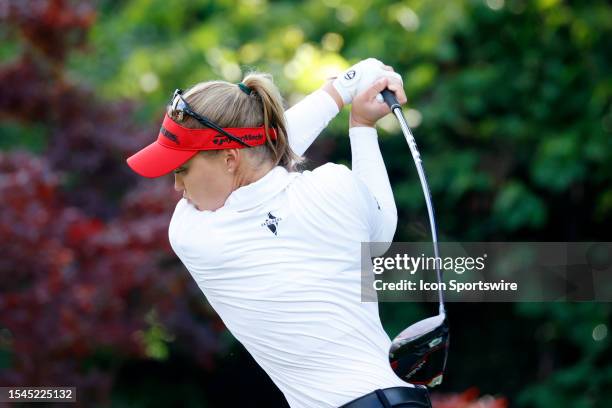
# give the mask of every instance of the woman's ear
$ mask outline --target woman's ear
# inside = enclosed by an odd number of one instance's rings
[[[241,157],[240,149],[229,149],[223,150],[224,154],[223,157],[224,161],[224,165],[227,172],[231,173],[235,173],[240,165]]]

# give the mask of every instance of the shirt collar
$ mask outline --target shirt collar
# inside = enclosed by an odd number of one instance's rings
[[[285,189],[288,185],[298,173],[289,173],[284,167],[276,166],[260,179],[250,184],[243,186],[232,192],[226,201],[223,207],[225,209],[234,210],[238,211],[253,208],[270,199]]]

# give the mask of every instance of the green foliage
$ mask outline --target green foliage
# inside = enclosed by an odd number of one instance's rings
[[[147,314],[146,319],[145,319],[149,326],[146,331],[137,331],[137,335],[145,345],[146,356],[158,360],[164,360],[168,358],[168,348],[167,343],[173,340],[173,337],[160,322],[154,309]]]
[[[594,407],[604,401],[612,401],[612,368],[609,363],[611,356],[611,341],[608,333],[611,310],[610,304],[577,303],[569,305],[565,304],[543,304],[532,303],[519,305],[518,310],[523,316],[541,321],[541,327],[535,332],[536,347],[540,348],[539,352],[548,358],[559,349],[565,350],[566,354],[558,361],[553,361],[547,366],[540,367],[540,380],[532,387],[527,388],[520,395],[519,401],[522,406],[531,406],[546,407],[553,406]]]
[[[47,142],[45,128],[39,125],[30,123],[26,124],[5,121],[0,124],[0,134],[2,134],[2,138],[0,138],[0,150],[24,149],[32,151],[40,154],[46,147]]]
[[[497,196],[493,207],[494,213],[497,217],[499,227],[511,231],[526,227],[539,227],[543,225],[546,218],[546,209],[541,199],[528,190],[521,182],[510,182],[502,188],[501,192]]]

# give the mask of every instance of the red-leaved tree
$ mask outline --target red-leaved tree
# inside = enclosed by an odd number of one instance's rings
[[[223,327],[202,299],[197,288],[170,250],[167,235],[169,218],[177,198],[168,179],[140,182],[125,165],[125,158],[150,140],[155,129],[137,129],[130,117],[134,106],[129,102],[103,103],[97,100],[93,92],[66,80],[64,63],[68,52],[84,45],[86,34],[95,17],[92,7],[82,2],[57,0],[0,1],[0,24],[6,27],[10,36],[24,44],[21,56],[0,68],[0,117],[28,127],[33,124],[44,127],[46,149],[41,157],[22,151],[0,153],[0,327],[0,345],[10,356],[9,366],[0,372],[0,385],[70,385],[79,387],[79,401],[104,401],[108,398],[116,364],[97,365],[98,356],[110,351],[113,362],[146,356],[145,333],[152,323],[151,316],[171,334],[177,346],[188,349],[198,363],[209,367],[219,345],[218,336]]]

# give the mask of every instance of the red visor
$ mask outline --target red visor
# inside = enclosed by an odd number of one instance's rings
[[[137,173],[143,176],[152,178],[164,175],[172,171],[193,157],[200,150],[216,150],[247,147],[213,129],[192,129],[181,126],[166,114],[156,141],[152,143],[127,159],[128,165]],[[229,134],[236,137],[251,147],[262,145],[266,143],[265,127],[256,128],[222,128]],[[272,140],[276,140],[276,130],[270,127],[269,132]]]

